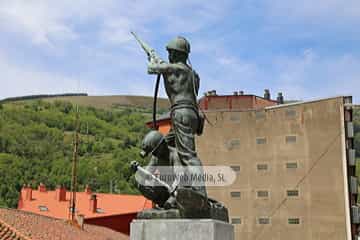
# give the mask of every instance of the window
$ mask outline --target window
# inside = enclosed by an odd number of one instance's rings
[[[268,198],[269,196],[269,192],[265,190],[259,190],[261,191],[257,191],[257,197],[260,198]]]
[[[265,117],[265,112],[263,111],[259,111],[255,112],[255,115],[256,119],[264,119]]]
[[[238,122],[240,121],[240,113],[231,113],[230,118],[231,121]]]
[[[240,166],[230,166],[233,171],[237,173],[241,172],[240,171]]]
[[[355,166],[356,164],[356,150],[354,149],[348,149],[348,161],[350,166]]]
[[[299,191],[297,190],[287,190],[287,196],[290,197],[295,197],[299,196]]]
[[[240,145],[240,140],[238,139],[233,139],[229,140],[226,144],[226,147],[230,150],[235,149],[233,148],[238,148]]]
[[[241,218],[232,218],[231,221],[232,224],[241,224],[242,223]]]
[[[286,111],[286,117],[292,118],[296,116],[296,111],[293,109],[289,109],[287,110]]]
[[[42,205],[41,205],[37,207],[39,208],[39,210],[43,212],[44,211],[48,211],[48,208],[46,206]]]
[[[73,208],[71,206],[69,209],[70,212],[73,212]],[[75,207],[75,212],[77,212],[77,209]]]
[[[256,141],[257,144],[266,144],[266,138],[257,138]]]
[[[231,192],[230,194],[232,198],[240,198],[241,196],[241,192]]]
[[[295,224],[300,224],[300,219],[298,218],[289,218],[288,220],[288,224],[294,225]]]
[[[258,224],[270,224],[270,218],[266,217],[262,217],[258,218]]]
[[[257,164],[257,170],[260,171],[264,171],[268,170],[268,164]]]
[[[298,166],[297,162],[290,162],[286,163],[286,168],[289,169],[294,169],[298,168]]]
[[[346,130],[348,131],[346,131],[348,139],[349,138],[353,138],[354,136],[354,127],[353,122],[347,122],[346,126]]]
[[[286,143],[296,143],[296,136],[286,136]]]
[[[99,208],[97,208],[96,211],[96,213],[105,213],[105,211],[103,209]]]

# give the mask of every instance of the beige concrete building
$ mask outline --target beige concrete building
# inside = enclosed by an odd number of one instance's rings
[[[270,92],[266,89],[264,96],[246,95],[241,91],[228,96],[218,95],[215,90],[207,92],[199,101],[200,108],[206,113],[207,119],[203,135],[197,138],[197,150],[203,165],[224,165],[232,167],[237,174],[237,179],[232,185],[225,187],[208,187],[209,196],[222,202],[229,208],[230,220],[235,226],[237,240],[337,240],[341,239],[350,240],[357,239],[360,220],[357,203],[358,184],[355,175],[355,153],[353,142],[352,110],[351,108],[352,98],[343,96],[312,101],[283,104],[283,97],[280,92],[276,101],[270,99]],[[170,119],[168,114],[158,120],[159,130],[166,135],[170,127]]]
[[[235,225],[236,239],[241,240],[321,240],[355,239],[359,219],[356,205],[357,191],[357,182],[355,176],[355,152],[353,148],[353,135],[351,103],[351,97],[336,97],[320,100],[270,106],[255,109],[225,108],[207,109],[205,112],[209,121],[205,126],[203,135],[197,138],[197,150],[204,165],[230,165],[237,174],[237,180],[229,187],[208,187],[209,196],[223,202],[229,209],[231,222]]]

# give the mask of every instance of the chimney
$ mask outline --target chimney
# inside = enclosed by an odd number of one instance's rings
[[[25,201],[31,201],[32,199],[32,187],[31,189],[30,185],[25,186],[23,188],[25,197]]]
[[[92,213],[96,213],[97,207],[97,198],[96,194],[92,194],[90,198],[89,204],[90,203],[89,209]]]
[[[277,98],[278,105],[279,104],[284,104],[284,98],[281,92],[279,92]]]
[[[46,186],[42,183],[40,183],[38,187],[38,191],[41,192],[46,192]]]
[[[66,201],[66,188],[63,186],[57,186],[55,193],[56,191],[56,200],[59,201]]]
[[[206,96],[217,96],[216,90],[212,90],[211,91],[207,91],[207,92],[203,94]]]
[[[239,95],[244,95],[244,91],[239,91]]]
[[[92,193],[92,191],[89,185],[86,185],[85,189],[85,193],[90,194]]]
[[[265,89],[264,92],[264,98],[268,100],[270,100],[270,98],[271,98],[269,89]]]

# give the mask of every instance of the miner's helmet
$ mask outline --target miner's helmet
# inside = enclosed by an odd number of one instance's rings
[[[142,149],[140,153],[141,157],[146,157],[146,156],[155,152],[165,140],[164,136],[158,131],[153,130],[146,134],[146,135],[143,140],[141,145],[141,149]]]
[[[168,51],[171,50],[175,50],[189,54],[190,52],[190,46],[189,42],[183,37],[179,36],[172,40],[167,44],[166,48]]]

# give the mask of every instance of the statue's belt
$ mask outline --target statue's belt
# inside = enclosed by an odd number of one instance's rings
[[[187,102],[188,101],[184,102],[179,102],[172,105],[170,109],[171,114],[171,116],[173,112],[178,109],[185,109],[183,108],[191,109],[198,115],[199,115],[198,111],[199,111],[197,106],[191,102]]]

